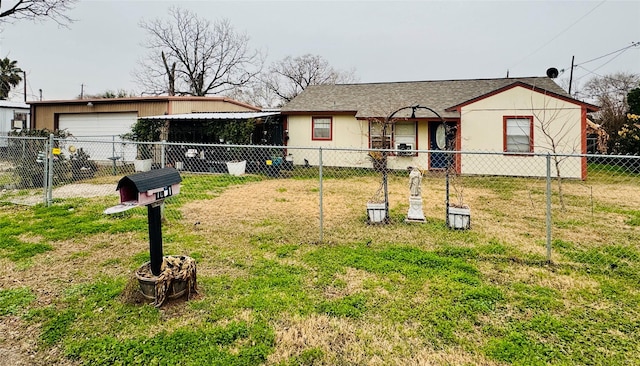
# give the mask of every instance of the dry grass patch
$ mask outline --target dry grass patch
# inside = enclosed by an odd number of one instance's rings
[[[276,340],[276,350],[268,357],[268,364],[275,365],[294,357],[306,350],[314,348],[322,350],[323,357],[313,364],[326,365],[346,364],[351,365],[449,365],[455,364],[482,365],[493,365],[497,364],[477,354],[473,354],[456,347],[447,350],[437,349],[427,343],[419,336],[420,324],[389,324],[385,321],[368,321],[337,318],[315,314],[308,317],[294,316],[285,320],[280,320],[275,324]]]

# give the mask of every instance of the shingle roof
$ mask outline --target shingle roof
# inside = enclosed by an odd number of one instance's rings
[[[355,84],[321,85],[309,86],[299,95],[281,109],[281,114],[292,114],[298,112],[355,112],[357,118],[376,117],[382,117],[399,108],[417,104],[430,107],[438,112],[443,117],[458,117],[457,111],[445,111],[449,108],[516,83],[523,83],[535,88],[547,91],[565,98],[574,99],[551,79],[546,77],[529,77],[527,78],[512,78],[457,80],[402,82]],[[429,112],[419,110],[416,115],[427,117]]]
[[[153,189],[166,187],[178,183],[182,181],[180,174],[175,168],[164,168],[162,169],[157,169],[129,175],[122,178],[119,182],[116,189],[117,190],[124,186],[133,184],[139,192],[145,192]]]

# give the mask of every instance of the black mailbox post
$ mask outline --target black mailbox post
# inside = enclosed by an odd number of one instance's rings
[[[181,176],[177,170],[173,168],[163,168],[134,174],[123,177],[119,182],[117,188],[120,192],[120,198],[121,204],[105,210],[105,213],[112,213],[121,212],[139,206],[147,206],[148,212],[148,226],[150,250],[150,266],[152,274],[156,276],[160,275],[163,258],[162,242],[161,213],[161,206],[165,198],[178,194],[180,191]]]

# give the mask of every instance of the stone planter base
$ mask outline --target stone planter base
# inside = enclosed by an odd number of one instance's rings
[[[407,216],[406,222],[426,222],[425,217],[423,212],[422,203],[422,197],[413,197],[413,196],[409,198],[410,207]]]
[[[384,202],[382,203],[367,203],[367,211],[368,215],[369,223],[381,223],[385,221],[386,215],[386,206]]]
[[[451,205],[448,209],[448,223],[450,228],[455,229],[465,230],[470,229],[471,215],[469,207],[460,208],[458,207],[451,207]]]

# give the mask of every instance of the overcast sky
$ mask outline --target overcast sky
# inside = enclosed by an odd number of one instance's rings
[[[27,72],[27,100],[38,100],[40,88],[44,99],[71,99],[79,96],[82,83],[86,94],[95,94],[110,90],[142,91],[134,82],[132,75],[138,61],[147,54],[143,45],[147,35],[139,26],[140,20],[167,16],[167,10],[172,4],[187,8],[210,20],[227,18],[237,31],[244,32],[251,38],[250,46],[267,52],[267,64],[287,56],[298,56],[308,53],[321,55],[338,69],[354,69],[361,82],[374,82],[494,78],[509,76],[544,76],[549,66],[567,70],[558,77],[558,84],[567,85],[572,56],[575,56],[574,89],[593,76],[621,72],[640,73],[640,47],[633,47],[593,61],[589,61],[640,42],[640,1],[510,1],[506,2],[460,1],[435,2],[431,1],[232,1],[107,1],[81,0],[68,15],[77,20],[67,28],[60,28],[54,22],[34,23],[22,21],[4,25],[0,37],[0,56],[16,60],[21,68]],[[12,94],[12,100],[23,100],[21,85]]]

